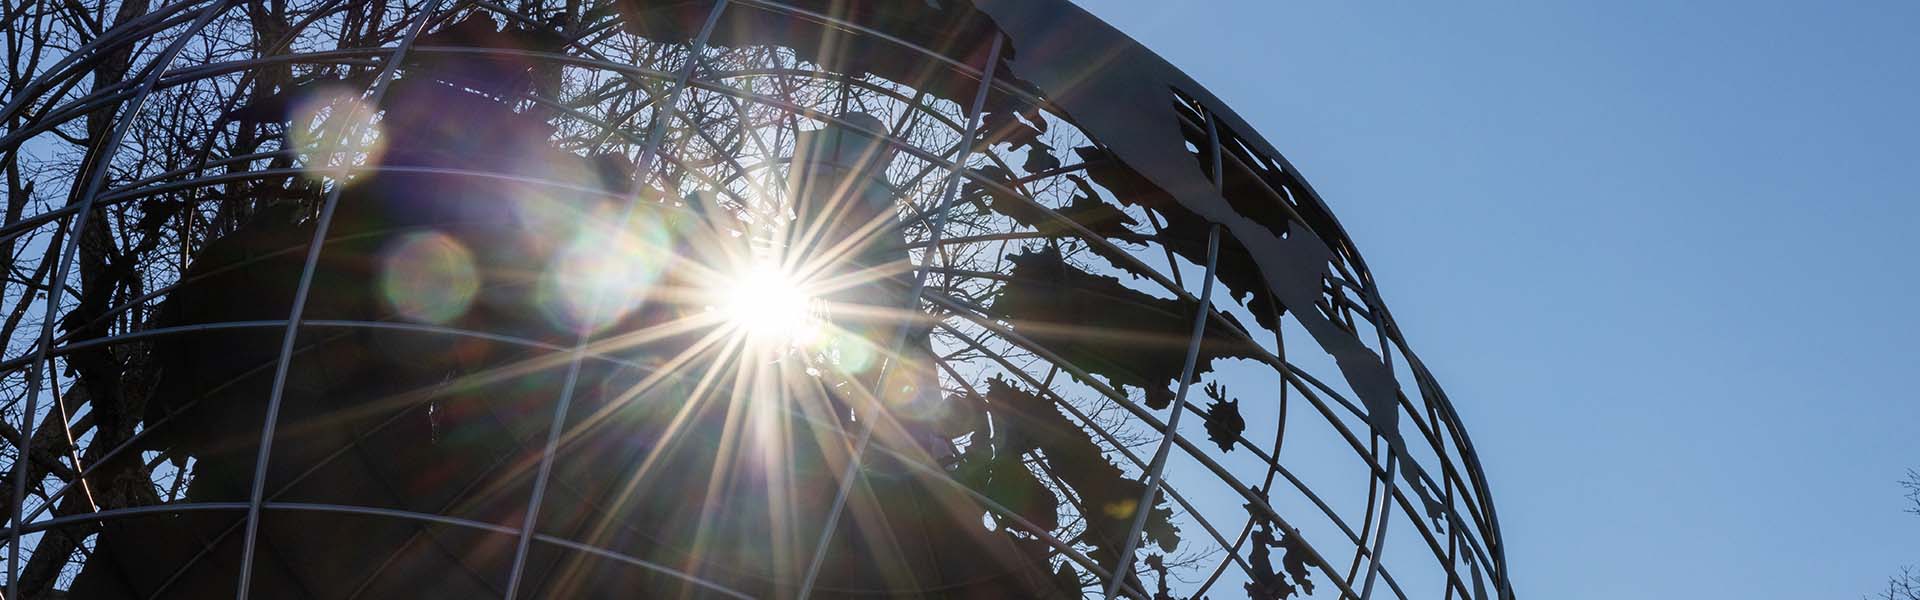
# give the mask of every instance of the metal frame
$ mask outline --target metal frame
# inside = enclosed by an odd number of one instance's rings
[[[1419,501],[1397,481],[1399,465],[1415,457],[1379,447],[1380,432],[1357,432],[1348,415],[1364,423],[1368,412],[1334,388],[1287,360],[1287,344],[1276,335],[1277,352],[1263,352],[1260,361],[1277,371],[1281,379],[1279,420],[1271,449],[1263,450],[1243,434],[1233,442],[1265,466],[1265,482],[1257,488],[1242,482],[1210,453],[1179,433],[1182,414],[1202,409],[1186,398],[1193,381],[1200,344],[1209,329],[1253,343],[1251,335],[1228,320],[1235,309],[1215,306],[1212,295],[1223,228],[1217,223],[1210,228],[1203,278],[1196,282],[1181,281],[1180,265],[1169,249],[1164,266],[1152,266],[1135,251],[1093,233],[1042,200],[1033,187],[1088,169],[1090,164],[1071,164],[1001,182],[968,169],[969,158],[978,158],[1012,171],[1005,156],[992,149],[977,153],[971,141],[979,136],[989,94],[1000,94],[1033,105],[1057,120],[1064,113],[1044,98],[1011,81],[1013,76],[1000,72],[1003,39],[995,37],[983,69],[869,25],[773,0],[714,0],[701,30],[687,47],[686,61],[672,74],[644,65],[625,64],[599,50],[600,35],[618,22],[604,22],[568,33],[568,46],[581,55],[484,48],[415,47],[415,42],[438,17],[463,9],[461,4],[441,11],[444,0],[427,0],[425,8],[414,13],[403,37],[391,48],[297,49],[290,53],[176,67],[172,63],[219,17],[233,7],[227,0],[186,0],[160,5],[153,12],[120,25],[63,57],[6,102],[0,114],[9,128],[0,137],[0,150],[16,161],[26,145],[54,128],[107,106],[121,111],[110,136],[103,140],[98,161],[85,171],[81,189],[67,206],[25,213],[0,225],[0,240],[13,246],[55,225],[67,231],[44,289],[53,291],[45,302],[35,343],[22,355],[0,362],[0,375],[24,372],[26,394],[4,399],[8,410],[19,407],[18,447],[8,449],[19,457],[31,456],[35,425],[45,408],[39,398],[42,386],[58,395],[60,380],[43,381],[61,358],[77,351],[169,336],[196,335],[228,328],[280,328],[283,332],[248,502],[176,504],[103,509],[35,521],[75,488],[85,489],[85,479],[97,464],[81,466],[77,444],[68,443],[77,477],[48,492],[41,481],[29,481],[30,460],[15,460],[10,467],[13,499],[8,530],[7,598],[17,598],[24,536],[76,523],[188,511],[244,511],[245,540],[237,596],[249,598],[259,520],[270,511],[312,511],[392,517],[484,530],[517,537],[506,596],[517,597],[531,544],[539,542],[664,573],[722,594],[743,597],[741,593],[679,570],[585,543],[538,533],[537,526],[544,494],[584,361],[625,361],[600,349],[593,333],[584,334],[570,347],[489,332],[409,323],[303,319],[305,303],[323,247],[331,238],[328,231],[343,185],[334,185],[321,204],[312,241],[305,246],[305,260],[290,316],[284,320],[230,322],[168,328],[125,330],[103,337],[76,339],[73,334],[57,335],[55,329],[83,231],[95,211],[140,200],[192,193],[210,186],[298,174],[299,169],[255,169],[208,174],[208,168],[241,166],[278,157],[282,151],[215,157],[213,134],[193,165],[132,178],[117,186],[110,182],[122,141],[153,95],[231,73],[248,74],[267,65],[339,64],[373,60],[380,70],[370,93],[376,105],[410,52],[425,55],[468,54],[515,57],[601,72],[633,82],[671,82],[668,95],[648,99],[655,112],[644,139],[621,130],[625,119],[601,120],[583,111],[552,105],[566,117],[599,129],[603,139],[638,147],[637,173],[645,177],[658,161],[704,181],[723,194],[734,194],[732,183],[759,186],[755,174],[778,167],[774,162],[747,164],[728,156],[730,172],[716,178],[664,148],[669,130],[685,119],[679,108],[684,96],[694,91],[731,98],[741,115],[751,106],[819,122],[848,125],[840,116],[784,98],[771,97],[737,85],[736,79],[775,76],[809,78],[905,102],[894,129],[876,137],[893,149],[926,164],[912,183],[897,187],[904,210],[915,213],[905,224],[925,227],[926,239],[908,242],[924,252],[909,294],[936,310],[939,331],[991,356],[992,371],[1015,374],[1088,426],[1096,424],[1087,408],[1118,407],[1138,425],[1161,434],[1150,460],[1141,461],[1113,431],[1094,428],[1113,452],[1129,460],[1146,486],[1117,572],[1107,572],[1075,547],[1075,543],[1046,531],[983,495],[960,484],[938,466],[896,455],[923,477],[948,484],[1054,547],[1059,556],[1101,575],[1106,596],[1125,595],[1150,597],[1147,591],[1127,585],[1146,516],[1163,488],[1192,521],[1202,525],[1228,559],[1217,562],[1200,590],[1208,589],[1233,562],[1251,579],[1253,571],[1239,552],[1257,519],[1249,515],[1238,537],[1230,543],[1212,523],[1223,515],[1202,515],[1176,488],[1175,479],[1210,476],[1226,483],[1291,536],[1304,536],[1267,500],[1276,474],[1285,478],[1293,491],[1312,504],[1343,537],[1313,542],[1352,547],[1352,559],[1343,577],[1333,562],[1314,549],[1310,561],[1343,597],[1371,598],[1378,578],[1385,581],[1396,597],[1407,598],[1383,558],[1388,549],[1386,532],[1395,504],[1447,574],[1443,595],[1484,598],[1489,584],[1499,599],[1511,598],[1498,528],[1473,451],[1449,403],[1423,364],[1412,354],[1375,293],[1363,262],[1344,239],[1336,266],[1340,273],[1325,310],[1365,321],[1377,337],[1376,350],[1391,370],[1396,352],[1414,376],[1418,393],[1401,395],[1397,408],[1420,434],[1416,440],[1441,460],[1437,477],[1418,469],[1418,482],[1444,495],[1444,528],[1420,520]],[[523,523],[517,528],[441,515],[375,507],[274,501],[264,478],[272,455],[276,421],[300,331],[312,329],[391,329],[468,337],[525,346],[565,356],[566,378],[554,404],[552,417]],[[979,306],[930,287],[935,273],[945,282],[973,281],[990,289],[997,284],[991,272],[965,269],[946,260],[949,250],[980,248],[1027,240],[1066,237],[1124,258],[1128,269],[1145,274],[1152,287],[1202,309],[1196,312],[1174,403],[1164,421],[1120,391],[1091,379],[1091,375],[1009,328],[984,317]],[[725,70],[706,63],[707,40],[725,12],[734,6],[813,20],[913,52],[940,68],[962,73],[983,82],[965,112],[965,126],[914,99],[868,82],[824,72],[790,68]],[[1285,430],[1289,392],[1297,392],[1369,466],[1365,522],[1356,530],[1313,488],[1281,463],[1277,454]],[[1023,231],[948,236],[949,216],[963,181],[1017,201],[1058,224],[1066,232],[1049,235]],[[839,423],[818,425],[849,441],[850,457],[838,481],[838,489],[797,592],[801,598],[809,597],[852,490],[860,477],[864,457],[879,417],[862,419],[859,431],[844,431]],[[129,49],[152,36],[184,26],[184,30],[151,60],[135,63],[140,77],[70,97],[49,92],[76,85],[92,58],[119,49]],[[573,184],[505,173],[368,164],[348,166],[330,176],[341,183],[356,173],[409,172],[498,179],[580,192],[597,192]],[[1225,152],[1212,111],[1202,110],[1203,123],[1185,123],[1206,131],[1215,187],[1221,186],[1229,166],[1241,173],[1253,173],[1285,161],[1276,157],[1253,156],[1269,165],[1248,164],[1238,152]],[[1058,392],[1028,371],[1042,366],[1074,373],[1098,401],[1077,400]],[[122,319],[194,280],[183,277],[136,296],[124,298],[99,318]],[[935,150],[923,148],[907,135],[924,121],[962,136],[954,148]],[[938,195],[918,206],[911,197],[920,180],[937,169],[946,171]],[[1169,456],[1175,446],[1205,467],[1205,473],[1169,473]],[[467,4],[526,24],[541,23],[536,15],[522,15],[484,0]],[[1289,202],[1293,190],[1280,189],[1254,177],[1293,219],[1304,221]],[[941,361],[939,365],[947,379],[971,390],[967,378],[984,374]],[[1000,349],[1019,351],[1039,360],[1036,364],[1014,364]],[[154,430],[147,429],[104,454],[115,457]],[[905,326],[896,329],[887,356],[896,355],[908,334]],[[743,134],[762,153],[773,155],[759,135]],[[34,510],[27,511],[29,490],[44,498]],[[689,123],[692,133],[714,143],[699,123]],[[636,103],[626,117],[638,115],[646,105]],[[1145,213],[1157,231],[1160,225],[1154,214]],[[353,132],[342,129],[340,139],[353,139]],[[879,404],[862,409],[878,416]],[[1348,289],[1360,296],[1357,302],[1345,296]],[[882,365],[880,381],[893,364]],[[189,196],[186,202],[199,203],[207,200]],[[634,218],[630,207],[623,219]],[[880,451],[899,454],[883,446]]]

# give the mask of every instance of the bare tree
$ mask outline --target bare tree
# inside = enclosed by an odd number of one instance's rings
[[[1907,491],[1906,498],[1910,501],[1911,505],[1907,511],[1916,515],[1920,515],[1920,470],[1908,470],[1907,479],[1902,481],[1902,485]]]
[[[1898,574],[1889,578],[1886,589],[1871,597],[1878,600],[1920,600],[1920,571],[1908,566]],[[1906,478],[1900,483],[1906,491],[1906,497],[1910,503],[1907,512],[1920,516],[1920,470],[1909,470]]]
[[[1887,589],[1872,597],[1881,600],[1920,600],[1920,573],[1910,567],[1902,569],[1901,573],[1889,578]]]

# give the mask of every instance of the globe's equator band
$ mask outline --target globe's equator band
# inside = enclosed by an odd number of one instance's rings
[[[1045,23],[1086,23],[1078,9],[1048,2],[1019,6],[995,0],[925,3],[929,7],[881,8],[756,0],[681,2],[608,2],[599,17],[574,19],[564,8],[531,6],[516,9],[484,1],[400,3],[341,34],[378,48],[331,43],[302,32],[308,27],[336,27],[339,14],[356,14],[357,2],[329,0],[294,15],[265,50],[221,46],[260,14],[236,2],[186,2],[158,5],[84,41],[7,99],[0,145],[10,164],[56,164],[54,157],[36,155],[81,122],[109,125],[65,203],[28,197],[0,226],[10,264],[21,265],[42,283],[6,287],[0,301],[35,312],[18,330],[10,323],[4,370],[11,514],[6,597],[21,597],[23,585],[100,589],[89,563],[113,564],[127,579],[125,557],[107,549],[119,531],[171,515],[239,513],[245,517],[216,524],[216,534],[190,560],[174,561],[161,586],[142,595],[192,593],[209,567],[233,573],[241,598],[254,592],[253,575],[271,572],[266,589],[286,590],[301,567],[283,564],[293,547],[283,533],[267,534],[275,515],[353,515],[433,523],[516,540],[502,558],[456,557],[476,586],[504,576],[493,588],[503,596],[554,594],[607,569],[562,556],[567,552],[610,560],[724,595],[752,597],[920,589],[936,594],[987,586],[1034,591],[1045,580],[1065,591],[1064,577],[1088,584],[1083,593],[1151,598],[1169,593],[1200,596],[1226,575],[1257,597],[1324,595],[1372,597],[1378,579],[1394,597],[1510,598],[1497,524],[1472,449],[1447,400],[1394,327],[1362,262],[1312,191],[1276,153],[1202,89],[1123,48],[1110,55],[1129,57],[1125,67],[1080,65],[1069,88],[1036,57],[1074,55],[1073,43],[1035,37]],[[487,247],[432,237],[446,225],[369,228],[356,211],[345,234],[329,231],[336,205],[358,211],[369,201],[356,181],[486,181],[549,203],[625,205],[607,220],[709,221],[717,209],[751,217],[764,205],[804,201],[811,178],[821,179],[826,215],[843,213],[864,192],[891,199],[893,210],[862,217],[864,225],[843,232],[797,208],[797,246],[849,257],[866,250],[876,232],[898,231],[895,243],[898,266],[830,276],[835,285],[906,297],[906,310],[887,314],[898,322],[872,331],[878,351],[871,389],[826,386],[823,406],[780,403],[757,413],[741,390],[757,385],[715,376],[722,368],[767,371],[746,361],[755,342],[712,337],[713,343],[689,345],[664,368],[648,348],[677,348],[675,340],[708,327],[739,328],[723,314],[683,314],[688,325],[634,337],[598,324],[607,314],[626,315],[629,290],[600,281],[569,284],[589,306],[573,318],[572,341],[474,322],[406,314],[408,298],[387,299],[401,314],[346,313],[330,288],[318,316],[305,314],[309,288],[337,284],[346,255],[333,250],[334,243],[392,251],[398,241],[424,241],[428,258],[474,254],[485,268]],[[699,560],[661,560],[680,550],[640,547],[625,532],[636,526],[611,520],[627,505],[627,497],[603,507],[578,490],[577,466],[611,423],[625,422],[623,402],[646,403],[692,390],[665,443],[648,452],[662,456],[705,426],[695,400],[732,385],[733,397],[714,426],[737,445],[753,423],[775,419],[804,427],[780,435],[812,435],[829,489],[814,529],[786,534],[806,541],[775,542],[764,575],[755,559],[730,567]],[[275,442],[310,445],[328,424],[303,407],[286,434],[275,430],[282,404],[315,402],[299,386],[311,385],[315,364],[337,348],[377,349],[370,336],[412,344],[425,339],[467,340],[520,353],[519,358],[471,373],[449,372],[441,388],[499,386],[550,370],[562,374],[538,408],[550,416],[520,423],[519,406],[485,406],[488,415],[435,416],[466,405],[427,393],[391,396],[354,410],[373,426],[348,436],[342,446],[297,448],[294,456],[319,458],[310,465],[280,462]],[[208,447],[180,430],[223,408],[260,373],[251,369],[199,396],[159,397],[122,432],[98,423],[120,409],[101,404],[100,389],[147,395],[149,360],[140,353],[196,340],[277,331],[278,363],[265,390],[263,428],[251,434],[249,493],[233,502],[215,492],[217,480],[201,476],[226,467]],[[477,494],[521,497],[518,513],[490,505],[474,513],[471,499],[426,509],[366,502],[311,501],[301,481],[337,481],[348,461],[365,461],[365,449],[421,422],[432,425],[433,444],[445,444],[442,422],[497,423],[495,429],[538,428],[531,446],[516,440],[475,480]],[[917,528],[875,529],[875,523],[899,523],[900,514],[874,512],[872,494],[906,491],[915,481],[956,497],[916,491],[908,495],[984,510],[989,527],[980,544],[1049,549],[1033,565],[995,556],[1004,566],[946,564],[979,577],[942,573],[931,549],[875,568],[874,588],[848,587],[859,567],[827,563]],[[404,103],[428,97],[450,99],[449,115],[475,107],[548,119],[565,152],[594,158],[607,149],[627,154],[634,182],[623,188],[566,163],[535,167],[440,155],[408,145],[408,135],[450,135],[410,126],[433,118]],[[1110,285],[1102,299],[1180,307],[1193,331],[1176,339],[1132,338],[1172,356],[1171,372],[1130,370],[1148,362],[1093,363],[1072,338],[1099,332],[1073,321],[1048,323],[1016,294],[1046,268],[1062,275],[1048,285]],[[237,190],[277,190],[297,206],[303,189],[321,192],[294,223],[309,241],[213,260],[190,252],[251,227],[229,210]],[[286,265],[296,277],[288,317],[169,321],[192,293]],[[282,74],[363,73],[340,81],[359,88],[310,118],[323,131],[316,146],[296,146],[289,126],[231,116],[259,108],[268,80],[299,100]],[[935,391],[945,402],[981,406],[979,433],[950,436],[939,420],[894,415],[902,406],[868,414],[844,407],[891,402],[894,364],[915,363],[902,403]],[[1107,89],[1112,105],[1159,106],[1138,118],[1187,137],[1185,173],[1140,152],[1150,134],[1117,133],[1081,91]],[[1272,199],[1260,209],[1283,221],[1254,226],[1277,230],[1278,254],[1261,254],[1246,221],[1227,226],[1185,187],[1197,179],[1238,212],[1255,196]],[[369,548],[381,566],[350,593],[380,595],[389,568],[412,568],[423,547],[449,553],[445,535],[423,527],[389,550]],[[1032,422],[1058,410],[1060,422],[1084,435],[1100,461],[1115,460],[1112,479],[1056,473],[1054,462],[1078,458],[1076,442]],[[1361,458],[1363,485],[1328,492],[1327,469],[1304,463],[1319,460],[1298,445],[1317,443]],[[884,156],[881,176],[834,166],[830,151],[808,156],[808,144],[839,143],[864,139],[866,153]],[[98,244],[131,243],[147,226],[141,215],[164,215],[156,234],[181,245],[176,252],[143,245],[101,258]],[[78,85],[96,60],[126,49],[129,76],[97,87]],[[1138,70],[1144,80],[1172,82],[1165,95],[1146,103],[1136,92],[1095,69]],[[1286,435],[1289,400],[1305,401],[1312,409],[1291,419],[1324,422],[1326,430],[1297,441]],[[1273,278],[1288,269],[1325,271],[1309,300]],[[554,530],[542,506],[552,478],[564,480],[565,506]],[[1244,399],[1266,407],[1278,420],[1226,426]],[[1179,415],[1190,411],[1207,420],[1205,433],[1222,449],[1215,453],[1191,438]],[[1224,383],[1247,389],[1255,368],[1280,386],[1238,399],[1228,395]],[[154,490],[132,494],[161,501],[131,500],[123,475],[131,469],[151,474]],[[620,237],[594,251],[628,261],[650,260],[647,247],[626,250]],[[608,405],[603,380],[640,376],[642,383]],[[531,80],[559,72],[559,87],[487,79],[522,68]],[[1321,248],[1329,258],[1321,265],[1262,263],[1310,256],[1297,248]],[[202,119],[208,130],[150,128],[166,118]],[[811,273],[833,261],[789,254],[788,267]],[[248,128],[283,134],[251,148],[236,148]],[[1408,393],[1386,392],[1364,371],[1412,383]],[[97,260],[125,262],[132,274],[101,280]],[[581,502],[601,523],[576,531],[572,504]],[[102,355],[127,373],[119,384],[102,385]],[[1214,523],[1236,513],[1246,521],[1231,542]],[[955,20],[934,34],[899,15]],[[156,146],[176,139],[185,144],[174,158],[155,159]],[[464,38],[482,16],[498,38]],[[1047,413],[1021,413],[1024,393],[1048,406]],[[1204,382],[1213,407],[1189,399],[1187,390]],[[1128,506],[1087,504],[1099,497],[1135,497]],[[1175,536],[1180,524],[1199,524],[1207,536]],[[406,85],[401,101],[385,99],[389,81]],[[799,470],[782,476],[768,465],[770,481],[797,483]],[[1124,525],[1118,535],[1098,533],[1102,518]],[[99,301],[86,290],[129,285]],[[1142,442],[1157,444],[1149,458],[1127,447]],[[1281,439],[1288,439],[1292,466],[1279,462]],[[791,30],[764,30],[778,19],[796,19]],[[1314,377],[1311,370],[1340,370],[1347,379]],[[589,395],[591,410],[573,408],[576,393]],[[866,466],[870,439],[883,465]],[[497,40],[541,37],[544,47]],[[1376,362],[1356,371],[1355,349]],[[46,548],[66,548],[72,558],[42,556]],[[695,549],[719,544],[695,531]],[[943,587],[901,587],[920,581],[950,581]],[[1274,436],[1270,448],[1254,441],[1256,430]],[[501,123],[499,139],[512,139],[514,123]],[[683,14],[697,14],[692,28],[677,29]],[[863,53],[886,47],[908,59]],[[805,548],[781,559],[779,543]],[[53,301],[32,299],[35,290],[54,290]],[[1207,235],[1181,239],[1198,222]],[[1135,550],[1157,544],[1163,548],[1142,558]],[[256,567],[256,548],[275,557]],[[563,226],[591,232],[592,220]],[[1046,441],[1020,440],[1019,435],[1054,435]],[[1415,435],[1400,438],[1401,424],[1410,422]],[[1255,328],[1270,330],[1273,342],[1262,342]],[[910,333],[910,325],[922,318],[925,333]],[[858,310],[833,315],[860,322]],[[1111,34],[1101,24],[1087,40]],[[948,212],[960,208],[966,213],[949,224]],[[1399,576],[1425,563],[1430,572]],[[1268,288],[1245,287],[1264,276]],[[1215,285],[1230,302],[1215,303]],[[1131,180],[1115,173],[1142,168]],[[902,281],[884,273],[913,273]],[[914,518],[935,518],[944,507]],[[65,575],[45,579],[48,567]],[[1231,276],[1216,282],[1216,268]],[[1336,351],[1328,340],[1350,345]],[[123,137],[133,150],[120,153]],[[128,462],[154,461],[135,469]]]

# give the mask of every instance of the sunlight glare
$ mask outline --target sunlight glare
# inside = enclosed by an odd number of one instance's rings
[[[722,291],[720,308],[726,319],[749,337],[764,341],[802,345],[810,342],[818,333],[820,322],[815,299],[802,284],[773,264],[759,264],[743,270],[731,279]]]

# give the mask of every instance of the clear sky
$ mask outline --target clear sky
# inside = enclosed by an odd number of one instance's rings
[[[1904,514],[1898,479],[1920,464],[1920,407],[1913,379],[1920,371],[1920,265],[1920,2],[1651,0],[1414,3],[1319,0],[1076,0],[1166,57],[1227,101],[1300,167],[1354,236],[1410,341],[1454,398],[1488,471],[1520,597],[1545,599],[1700,598],[1860,598],[1904,565],[1920,565],[1920,517]]]

